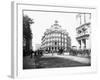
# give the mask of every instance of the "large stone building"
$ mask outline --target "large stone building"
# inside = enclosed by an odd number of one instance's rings
[[[57,52],[62,49],[64,49],[62,50],[66,52],[70,49],[71,45],[71,39],[68,34],[68,32],[65,32],[67,31],[61,28],[61,25],[58,24],[58,21],[54,21],[56,22],[52,25],[51,26],[51,27],[44,32],[44,36],[42,38],[42,43],[41,48],[46,51],[49,51],[51,53]]]
[[[89,17],[87,22],[87,18],[86,20],[87,17],[85,17],[86,15],[90,15],[91,16],[90,14],[83,14],[84,16],[84,18],[83,17],[84,21],[83,19],[84,23],[83,24],[79,24],[81,25],[76,28],[77,36],[76,38],[79,44],[79,49],[83,49],[81,50],[86,49],[91,49],[90,40],[91,26],[90,19]],[[81,21],[83,20],[81,20],[80,23],[83,23]],[[82,18],[82,15],[81,16]]]

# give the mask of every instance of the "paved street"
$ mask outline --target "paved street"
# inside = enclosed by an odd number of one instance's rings
[[[42,57],[57,57],[67,59],[74,61],[80,62],[81,63],[90,64],[91,61],[90,58],[81,57],[68,55],[59,55],[53,54],[55,55],[50,54],[46,54]]]
[[[43,68],[51,68],[66,67],[71,67],[86,66],[90,66],[91,62],[90,64],[90,59],[88,58],[84,58],[75,56],[65,55],[58,55],[55,53],[56,54],[51,55],[53,54],[45,54],[40,58],[39,58],[37,62],[38,66],[37,67],[35,61],[34,57],[32,58],[29,57],[31,56],[26,56],[22,59],[24,59],[23,62],[23,69],[28,69]]]

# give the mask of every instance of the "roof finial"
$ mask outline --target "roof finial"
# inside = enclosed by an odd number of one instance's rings
[[[57,22],[59,21],[55,20],[55,24],[59,23]]]

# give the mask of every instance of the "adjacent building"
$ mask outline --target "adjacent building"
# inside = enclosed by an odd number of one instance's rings
[[[79,44],[79,49],[83,49],[81,50],[86,49],[90,49],[91,48],[90,45],[90,37],[91,29],[91,25],[90,20],[89,19],[91,18],[88,19],[89,21],[85,21],[87,20],[85,16],[84,16],[83,20],[84,18],[84,23],[83,24],[79,24],[81,25],[76,28],[77,36],[76,38]],[[84,15],[86,15],[85,13]],[[80,23],[82,23],[81,21]]]
[[[57,52],[62,49],[63,49],[64,52],[66,52],[70,49],[71,45],[71,40],[70,36],[69,36],[67,31],[61,28],[61,25],[58,24],[58,21],[54,21],[56,22],[52,25],[51,26],[50,28],[45,31],[43,36],[42,39],[42,43],[41,48],[46,51],[53,52],[51,53]]]

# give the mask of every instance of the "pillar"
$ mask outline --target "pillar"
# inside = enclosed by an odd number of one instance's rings
[[[79,46],[80,44],[79,48],[81,49],[81,40],[78,40]]]
[[[86,49],[86,39],[82,39],[82,41],[84,45],[84,49]]]

